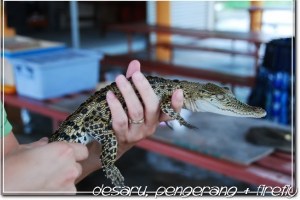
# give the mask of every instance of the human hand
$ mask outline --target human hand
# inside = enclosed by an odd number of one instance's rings
[[[116,83],[124,98],[128,109],[127,113],[125,112],[118,99],[109,91],[107,95],[107,100],[112,114],[113,128],[118,140],[118,158],[125,152],[141,140],[152,135],[155,131],[159,123],[160,122],[172,119],[160,111],[159,100],[148,81],[140,71],[140,63],[136,60],[130,62],[126,75],[126,79],[122,74],[116,78]],[[183,95],[182,90],[176,90],[172,96],[172,106],[176,112],[179,112],[183,104]],[[127,78],[132,77],[132,80],[140,95],[143,102],[141,102],[135,93],[131,85],[127,80]],[[128,122],[129,118],[135,121],[138,121],[144,118],[144,123],[140,124],[129,124]]]
[[[107,100],[112,114],[113,128],[118,140],[118,148],[117,159],[138,142],[143,139],[153,134],[158,126],[159,122],[170,120],[168,116],[161,112],[159,106],[159,101],[153,90],[148,82],[140,72],[140,63],[135,60],[129,64],[126,75],[126,78],[122,75],[118,76],[116,80],[117,85],[125,99],[128,110],[128,114],[131,119],[136,120],[144,118],[145,122],[142,124],[129,124],[127,114],[124,110],[119,101],[110,91],[107,95]],[[81,162],[83,170],[82,175],[75,181],[78,182],[93,171],[101,168],[101,164],[99,159],[101,151],[101,145],[97,142],[93,142],[87,145],[89,151],[89,155],[87,159]],[[179,112],[183,104],[183,95],[182,90],[176,90],[172,96],[172,106],[176,112]],[[131,86],[126,79],[132,77],[134,84],[141,95],[143,103],[139,101]]]
[[[12,193],[47,192],[67,192],[76,193],[75,180],[81,173],[82,168],[78,161],[82,160],[87,158],[88,154],[87,148],[83,144],[79,144],[60,142],[55,142],[48,144],[48,140],[41,140],[34,143],[25,145],[20,145],[20,147],[14,151],[6,155],[4,159],[4,193]]]

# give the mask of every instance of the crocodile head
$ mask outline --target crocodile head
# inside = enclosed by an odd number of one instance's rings
[[[203,85],[198,84],[194,84],[193,91],[184,94],[185,98],[184,103],[185,108],[194,112],[210,112],[219,114],[223,115],[239,117],[247,117],[260,118],[266,116],[266,111],[261,108],[248,105],[236,99],[234,95],[228,88],[224,87],[224,88],[211,83],[208,83]]]

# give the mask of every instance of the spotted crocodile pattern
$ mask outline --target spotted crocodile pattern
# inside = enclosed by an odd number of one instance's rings
[[[118,168],[115,165],[117,154],[118,142],[113,130],[111,113],[106,98],[107,91],[112,91],[121,103],[125,111],[127,111],[126,103],[115,83],[115,82],[110,85],[97,91],[76,109],[77,110],[64,120],[56,132],[49,139],[50,142],[57,141],[65,141],[69,142],[87,144],[95,140],[102,145],[102,150],[100,154],[100,162],[101,162],[107,178],[109,178],[115,186],[124,186],[124,179]],[[183,89],[184,103],[183,108],[200,113],[201,110],[197,104],[197,100],[207,99],[208,102],[217,102],[217,104],[224,104],[226,109],[233,108],[232,112],[237,110],[241,113],[256,113],[263,112],[258,108],[252,107],[242,103],[235,99],[232,93],[226,88],[220,87],[212,83],[202,84],[194,82],[164,79],[159,77],[146,76],[147,79],[156,94],[160,100],[160,107],[162,111],[173,119],[178,120],[180,124],[185,126],[188,128],[196,128],[193,126],[186,122],[171,106],[171,97],[173,92],[177,89]],[[136,89],[135,89],[140,99],[141,98]],[[130,78],[130,83],[134,86]]]

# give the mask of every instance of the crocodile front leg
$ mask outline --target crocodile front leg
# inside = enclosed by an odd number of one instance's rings
[[[171,103],[171,97],[167,96],[163,97],[160,104],[160,109],[161,107],[162,112],[166,114],[174,120],[178,120],[180,124],[190,129],[198,129],[198,128],[192,125],[187,122],[181,117],[179,113],[178,113],[172,108]],[[171,126],[168,123],[166,124],[169,126]]]

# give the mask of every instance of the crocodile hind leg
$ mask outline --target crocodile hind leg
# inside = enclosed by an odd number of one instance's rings
[[[100,158],[102,162],[103,168],[103,169],[105,172],[107,178],[111,179],[113,185],[114,184],[116,186],[124,186],[124,178],[117,167],[116,168],[115,163],[117,155],[117,145],[118,147],[117,139],[113,131],[108,131],[104,134],[106,134],[108,138],[109,139],[105,141],[103,146],[102,147],[102,152]]]
[[[160,104],[160,109],[161,107],[162,112],[166,114],[174,120],[178,120],[180,124],[190,129],[198,129],[198,128],[192,125],[187,122],[181,117],[179,113],[178,113],[172,108],[171,103],[171,97],[166,97],[164,98],[163,98]],[[166,125],[170,126],[169,124]]]
[[[112,130],[108,130],[110,131],[103,131],[96,133],[91,133],[92,137],[102,144],[102,151],[100,157],[100,161],[101,159],[103,169],[107,178],[111,180],[113,185],[123,187],[124,185],[124,178],[117,167],[116,168],[115,163],[117,155],[117,149],[118,145],[116,136]]]

